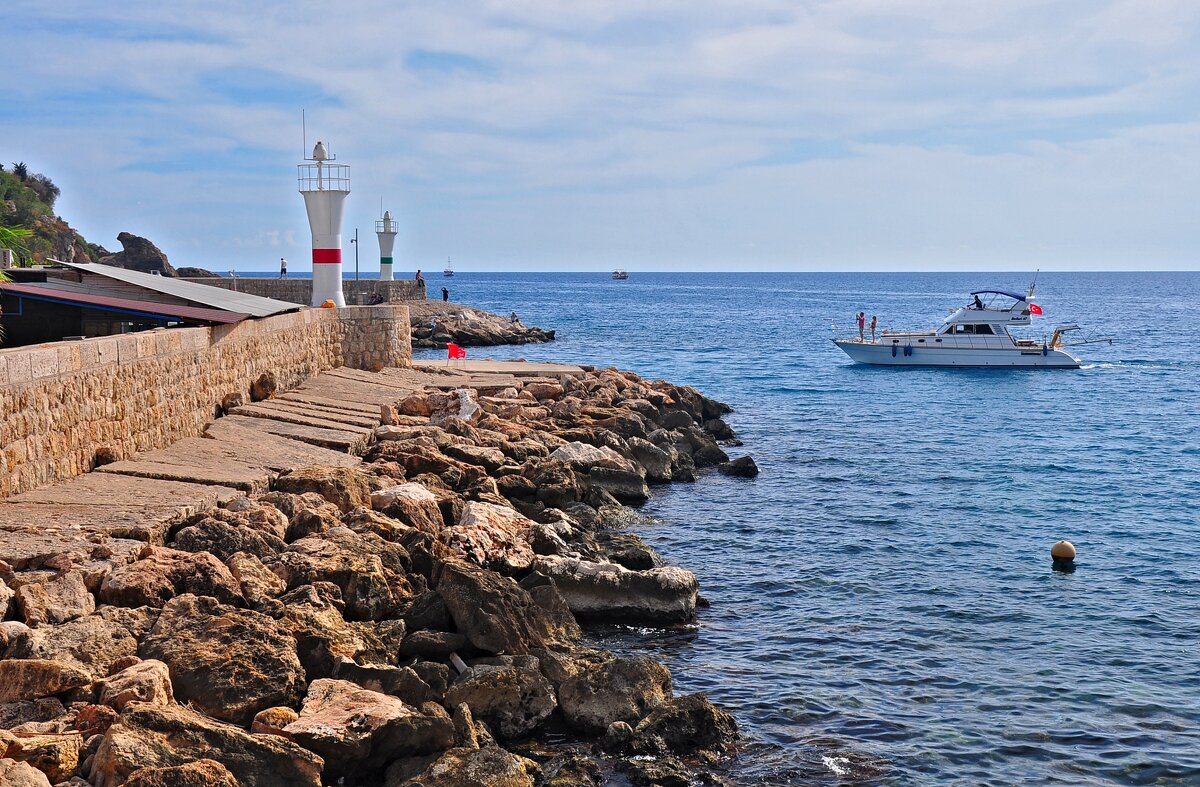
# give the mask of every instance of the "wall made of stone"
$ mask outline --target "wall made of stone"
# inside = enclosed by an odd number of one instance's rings
[[[316,373],[344,365],[376,370],[385,366],[406,366],[412,360],[408,309],[403,305],[312,309],[212,328],[177,328],[0,350],[0,498],[90,471],[98,447],[109,446],[120,459],[201,434],[227,393],[248,392],[251,382],[270,370],[281,389],[293,387]]]
[[[310,305],[312,282],[310,278],[246,277],[194,277],[181,280],[217,287],[304,305]],[[426,299],[425,282],[408,279],[387,281],[345,279],[343,283],[343,293],[347,305],[366,305],[374,299],[382,299],[380,303],[399,303]]]

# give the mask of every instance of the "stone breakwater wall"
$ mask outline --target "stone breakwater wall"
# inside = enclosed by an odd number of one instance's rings
[[[307,278],[240,277],[235,279],[226,277],[190,277],[183,280],[269,298],[305,305],[310,305],[312,280]],[[347,279],[343,281],[343,291],[347,305],[365,305],[381,298],[381,303],[401,303],[411,301],[422,301],[426,299],[425,281],[403,280],[384,281]]]
[[[408,308],[401,305],[304,310],[226,326],[167,329],[69,342],[59,342],[0,351],[0,498],[88,472],[94,467],[97,448],[105,446],[117,460],[201,434],[228,393],[249,391],[252,381],[269,372],[279,387],[288,388],[319,372],[341,366],[368,369],[408,365],[411,359]]]

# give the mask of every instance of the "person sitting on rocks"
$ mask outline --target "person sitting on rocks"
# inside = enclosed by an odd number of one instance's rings
[[[516,325],[520,323],[520,320],[517,313],[513,310],[510,315],[510,324]]]

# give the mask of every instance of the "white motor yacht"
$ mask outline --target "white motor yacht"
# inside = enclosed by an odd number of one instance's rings
[[[1013,337],[1009,328],[1032,325],[1032,315],[1041,315],[1041,308],[1032,302],[1032,296],[1001,290],[981,290],[971,293],[973,300],[965,306],[953,310],[939,329],[922,332],[896,332],[885,329],[875,341],[870,336],[833,339],[834,343],[856,362],[879,365],[914,366],[1006,367],[1078,368],[1082,361],[1065,350],[1062,339],[1066,332],[1078,329],[1075,325],[1058,326],[1050,339],[1040,342],[1030,339]]]

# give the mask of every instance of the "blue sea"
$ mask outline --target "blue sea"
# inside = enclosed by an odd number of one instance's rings
[[[733,426],[762,470],[753,481],[706,475],[696,484],[658,488],[635,528],[669,560],[697,572],[712,607],[701,611],[697,628],[682,631],[614,630],[595,634],[609,648],[652,651],[672,668],[677,692],[703,691],[738,717],[748,741],[733,770],[740,785],[829,785],[1200,784],[1200,347],[1194,339],[1200,273],[1041,273],[1036,286],[1044,313],[1031,332],[1036,338],[1067,322],[1115,342],[1074,348],[1086,361],[1080,370],[892,369],[854,365],[829,340],[849,333],[860,309],[894,329],[932,327],[975,288],[1026,290],[1029,274],[631,273],[628,282],[612,281],[606,273],[431,275],[430,289],[448,284],[453,299],[558,331],[554,344],[472,350],[472,355],[612,365],[694,386],[734,406]],[[1080,550],[1074,573],[1053,572],[1048,548],[1065,537]]]

